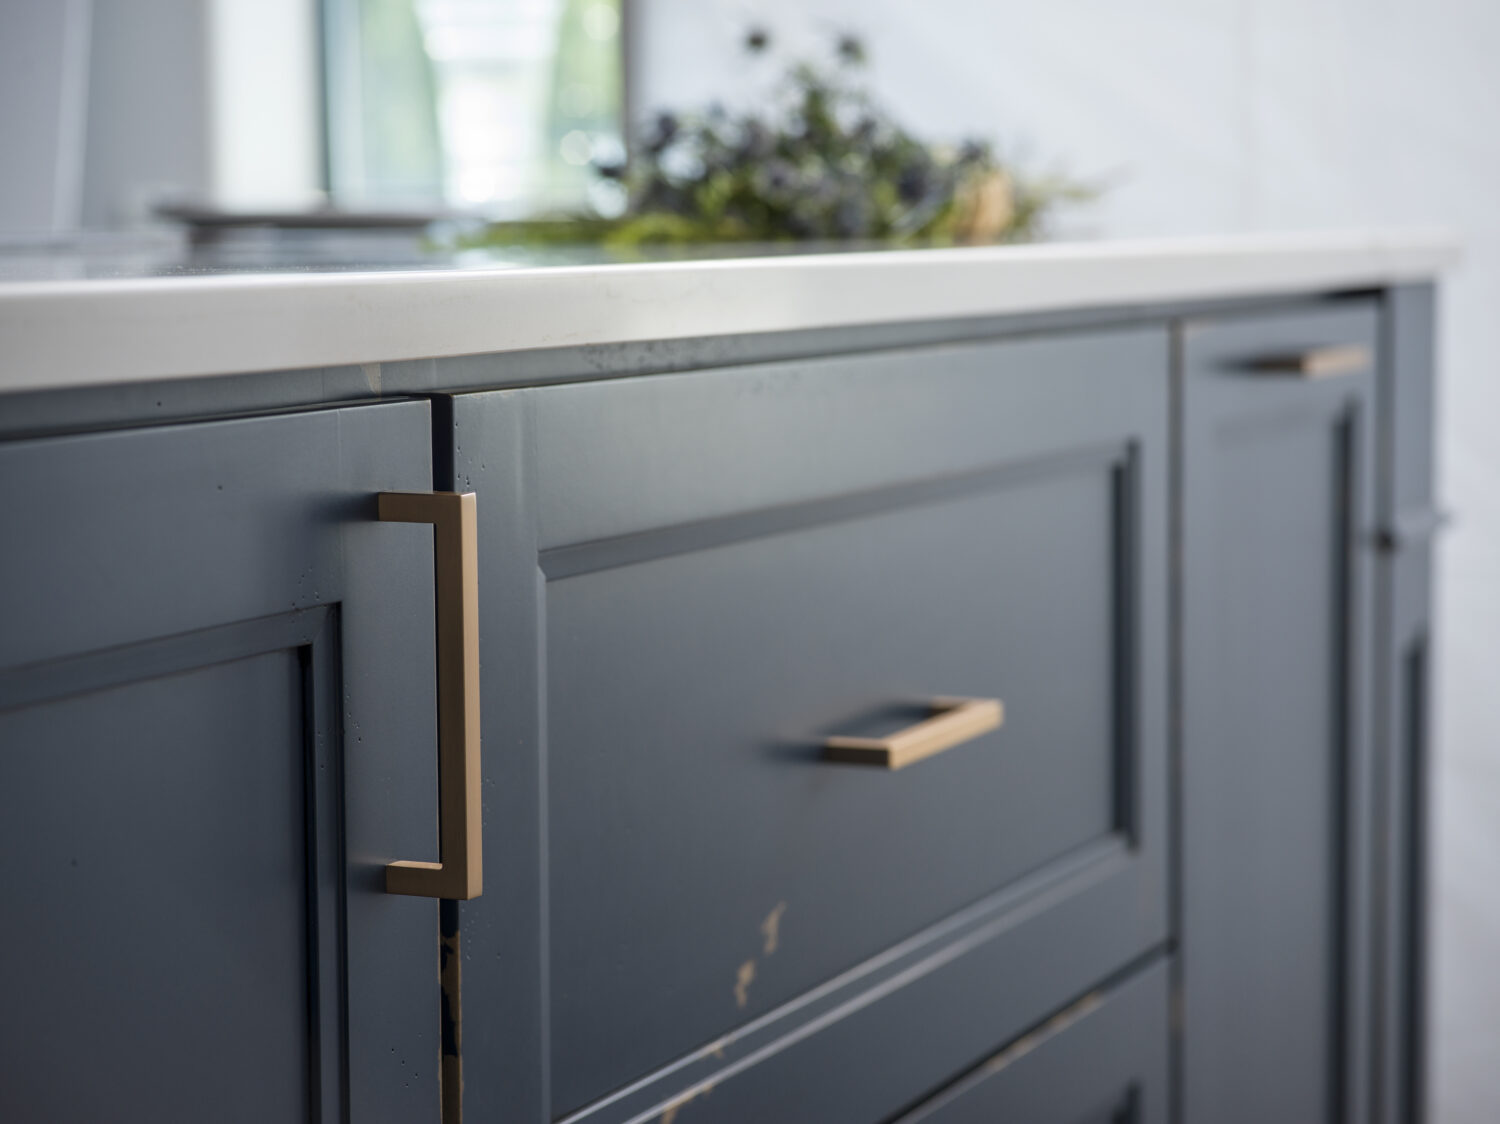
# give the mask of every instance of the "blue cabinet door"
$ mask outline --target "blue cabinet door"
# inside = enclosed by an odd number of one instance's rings
[[[383,864],[394,858],[435,858],[432,548],[423,528],[375,522],[375,491],[430,489],[430,431],[427,405],[408,403],[0,444],[0,900],[0,1118],[21,1121],[423,1121],[438,1117],[437,905],[383,893]]]
[[[1184,325],[1182,348],[1182,855],[1183,1119],[1189,1124],[1250,1124],[1273,1120],[1351,1124],[1368,1120],[1371,980],[1373,757],[1371,689],[1374,577],[1376,313],[1371,304],[1353,304],[1278,316],[1231,316]]]

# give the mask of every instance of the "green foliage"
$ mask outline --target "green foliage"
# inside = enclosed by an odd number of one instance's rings
[[[901,128],[874,103],[855,76],[865,61],[864,45],[846,34],[837,40],[833,67],[794,62],[785,73],[769,113],[730,114],[717,106],[696,114],[661,113],[633,146],[628,164],[598,167],[599,175],[619,183],[628,203],[620,218],[574,215],[492,225],[476,241],[481,244],[598,242],[617,247],[659,244],[860,240],[934,245],[1027,240],[1038,236],[1058,203],[1088,199],[1095,190],[1061,176],[1027,179],[1001,162],[988,142],[970,141],[958,147],[926,144]],[[746,36],[746,49],[757,54],[768,48],[769,35],[758,29]]]

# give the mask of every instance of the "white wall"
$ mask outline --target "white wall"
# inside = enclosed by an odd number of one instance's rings
[[[296,209],[321,203],[321,136],[316,4],[308,0],[209,0],[208,28],[213,201],[229,209]]]
[[[1118,174],[1116,187],[1073,226],[1117,236],[1404,223],[1453,225],[1467,238],[1467,262],[1444,289],[1441,489],[1457,520],[1442,547],[1438,785],[1434,811],[1437,854],[1435,1124],[1494,1124],[1500,1113],[1500,661],[1500,308],[1500,2],[1482,0],[634,0],[640,56],[632,68],[640,108],[752,98],[768,69],[739,53],[739,35],[752,20],[809,47],[837,28],[862,32],[871,49],[874,84],[894,113],[925,134],[959,137],[969,131],[1028,140],[1039,154],[1064,157],[1075,172]]]
[[[0,176],[0,235],[65,230],[76,226],[79,220],[89,37],[89,0],[0,0],[0,150],[3,172]]]
[[[230,209],[296,209],[320,203],[320,133],[315,0],[67,0],[92,11],[93,35],[89,53],[87,139],[83,161],[81,224],[91,228],[134,226],[150,220],[154,207],[167,202],[211,204]],[[0,104],[0,123],[29,116],[30,108],[18,103],[19,109]],[[52,4],[59,0],[0,0],[4,4]]]
[[[115,227],[140,223],[156,203],[168,200],[201,200],[209,192],[212,176],[209,124],[206,14],[203,0],[95,0],[93,11],[82,221],[88,227]]]

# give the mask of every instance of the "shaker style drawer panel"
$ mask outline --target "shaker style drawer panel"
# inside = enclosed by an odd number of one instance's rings
[[[920,1049],[867,1082],[868,1066],[821,1084],[838,1119],[886,1115],[934,1083],[1163,938],[1162,705],[1167,367],[1164,329],[1107,332],[488,394],[455,400],[459,485],[481,493],[481,557],[491,536],[530,565],[482,572],[486,636],[535,637],[533,669],[509,663],[487,681],[484,706],[492,794],[527,782],[521,759],[533,754],[544,815],[531,826],[493,811],[487,870],[514,869],[516,891],[539,869],[536,909],[550,1112],[626,1119],[655,1096],[670,1102],[678,1076],[648,1076],[685,1055],[735,1069],[706,1118],[738,1119],[783,1081],[745,1058],[812,1033],[814,1052],[879,1029],[818,1031],[801,999],[898,986],[881,954],[915,939],[910,978],[973,970],[981,990],[1025,973],[1025,1003],[962,1015],[944,1028],[943,1051]],[[493,975],[465,969],[466,1106],[488,1111],[489,1042],[525,1045],[485,1025],[514,1015],[500,942],[507,925],[482,901],[464,907],[466,948],[496,948]],[[1051,954],[1006,966],[1001,950],[1049,932]],[[950,948],[931,928],[977,908],[969,935]],[[972,947],[991,960],[981,973],[955,949]]]
[[[896,1124],[1164,1124],[1168,1118],[1168,970],[1165,961],[1108,990],[1090,993],[999,1052],[919,1108],[900,1117]]]

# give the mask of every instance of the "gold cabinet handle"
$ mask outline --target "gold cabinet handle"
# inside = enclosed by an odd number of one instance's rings
[[[381,521],[433,524],[434,529],[439,795],[439,862],[395,861],[386,866],[386,889],[389,893],[461,900],[479,897],[482,886],[480,730],[476,494],[383,492],[378,494],[378,514]]]
[[[1003,703],[996,699],[938,698],[931,701],[932,716],[885,737],[875,738],[836,736],[824,740],[824,759],[833,761],[874,765],[895,770],[967,742],[1001,726],[1004,718]]]
[[[1368,369],[1373,363],[1373,354],[1369,347],[1357,344],[1320,347],[1282,355],[1268,356],[1255,362],[1254,367],[1261,372],[1296,376],[1309,379],[1346,375]]]

